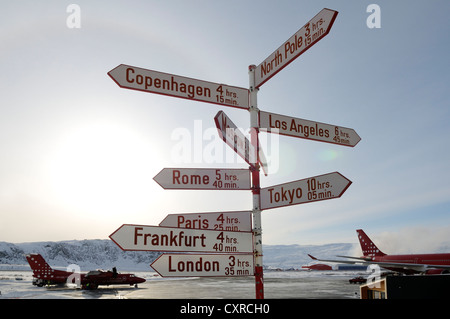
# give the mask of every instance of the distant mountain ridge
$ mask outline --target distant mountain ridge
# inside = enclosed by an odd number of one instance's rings
[[[29,269],[25,256],[26,254],[35,253],[40,253],[53,268],[66,267],[72,263],[80,266],[81,271],[86,271],[94,269],[109,269],[115,266],[120,270],[139,271],[151,271],[150,264],[162,253],[156,252],[123,251],[110,240],[99,240],[79,240],[52,242],[12,243],[0,242],[0,269],[21,268],[17,265],[25,265],[24,269]],[[296,269],[312,261],[306,254],[316,255],[322,258],[333,258],[337,255],[348,255],[354,248],[356,244],[344,243],[338,244],[314,245],[263,245],[263,263],[265,268],[280,268],[285,269],[292,268]]]
[[[16,244],[4,242],[0,242],[0,264],[19,265],[23,264],[28,265],[25,256],[26,254],[35,253],[41,254],[47,262],[53,267],[66,267],[71,264],[75,264],[81,267],[81,271],[86,271],[94,269],[109,269],[115,266],[119,269],[148,271],[150,263],[161,254],[156,252],[123,251],[115,244],[110,240],[98,240],[79,240],[52,242],[40,242],[22,243]]]

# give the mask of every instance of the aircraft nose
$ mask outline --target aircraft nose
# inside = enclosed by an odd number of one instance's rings
[[[142,283],[146,281],[145,279],[140,277],[136,277],[136,279],[135,277],[136,283]]]

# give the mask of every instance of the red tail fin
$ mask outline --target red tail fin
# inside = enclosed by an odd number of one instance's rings
[[[33,271],[33,275],[37,278],[46,279],[50,277],[53,277],[54,270],[49,266],[43,257],[39,254],[31,254],[26,256],[28,262]]]
[[[362,229],[358,229],[357,231],[359,240],[364,257],[365,256],[371,257],[378,256],[384,256],[385,254],[379,250],[375,244],[372,241],[365,233]]]

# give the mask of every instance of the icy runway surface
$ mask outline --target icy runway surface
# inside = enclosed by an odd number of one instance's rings
[[[134,272],[137,276],[145,278],[147,281],[136,288],[125,285],[117,286],[100,286],[98,290],[90,291],[82,290],[64,286],[38,287],[32,285],[32,271],[14,271],[0,271],[0,299],[119,299],[123,298],[130,299],[235,299],[255,299],[255,290],[254,277],[218,278],[162,278],[153,272]],[[265,298],[282,299],[300,298],[305,299],[359,299],[359,285],[350,284],[348,280],[358,275],[367,276],[365,272],[345,271],[265,271],[264,278]]]

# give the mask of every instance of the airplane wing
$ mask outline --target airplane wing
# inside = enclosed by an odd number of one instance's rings
[[[314,260],[318,261],[327,262],[344,263],[354,264],[363,262],[363,260],[354,262],[356,261],[340,260],[335,260],[319,259],[309,254],[307,255]]]
[[[357,257],[341,256],[337,256],[347,258],[355,259],[358,261],[342,260],[333,260],[319,259],[313,256],[308,254],[308,256],[314,260],[326,262],[344,263],[351,264],[368,264],[366,265],[374,264],[378,265],[384,268],[393,268],[410,269],[421,272],[424,272],[431,269],[441,269],[450,270],[450,265],[436,265],[420,264],[408,263],[386,262],[379,262],[368,260],[364,258]]]
[[[337,257],[347,258],[352,259],[354,259],[362,261],[371,261],[371,258],[369,257],[357,257],[347,256],[343,256],[337,255]]]

